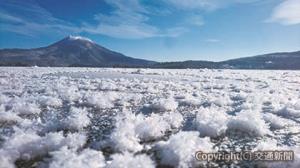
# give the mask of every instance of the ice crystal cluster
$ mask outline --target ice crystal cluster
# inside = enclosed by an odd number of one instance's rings
[[[300,71],[217,70],[197,69],[178,70],[87,68],[45,68],[31,67],[26,68],[0,67],[0,168],[24,167],[57,168],[98,168],[102,167],[115,168],[121,167],[126,168],[138,167],[149,168],[160,166],[176,167],[180,168],[233,166],[246,167],[260,166],[271,167],[300,167]],[[240,151],[242,150],[294,150],[295,160],[291,162],[201,162],[194,159],[195,151],[211,152],[224,151]]]

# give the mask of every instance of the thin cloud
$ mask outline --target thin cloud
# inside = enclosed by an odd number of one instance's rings
[[[201,15],[193,15],[189,16],[187,20],[187,24],[188,24],[201,27],[202,26],[205,24],[203,19]]]
[[[10,14],[3,12],[0,11],[0,18],[1,22],[6,22],[19,23],[23,23],[24,21],[24,20],[18,17],[10,15]]]
[[[1,31],[8,31],[30,36],[35,36],[43,34],[76,34],[85,32],[86,33],[103,35],[116,38],[133,39],[137,39],[159,37],[177,37],[189,31],[192,26],[202,26],[204,23],[202,16],[197,11],[200,9],[216,9],[231,3],[241,3],[240,0],[229,0],[225,3],[221,0],[189,0],[185,1],[173,0],[165,0],[161,2],[168,9],[168,5],[176,5],[187,10],[183,16],[178,18],[175,17],[176,22],[167,26],[161,26],[150,21],[154,14],[158,17],[159,13],[155,12],[157,8],[150,6],[139,0],[105,0],[106,3],[112,7],[112,11],[105,13],[99,13],[94,15],[94,22],[84,22],[76,24],[54,17],[50,12],[43,8],[33,1],[29,0],[25,2],[21,1],[8,0],[0,1],[0,7]],[[169,10],[167,12],[161,11],[162,18],[167,15],[171,16],[179,11],[177,10]],[[243,2],[251,2],[256,0],[243,0]],[[10,9],[14,12],[5,11]]]
[[[257,1],[259,0],[164,0],[164,2],[173,6],[180,10],[184,10],[188,11],[191,10],[195,10],[212,11],[221,8],[223,8],[233,4],[250,3]]]
[[[96,26],[91,25],[87,25],[81,28],[83,30],[81,31],[87,32],[93,34],[97,34],[104,35],[116,38],[135,39],[144,38],[148,38],[152,37],[157,36],[157,34],[158,30],[154,27],[149,26],[145,25],[116,25],[104,24],[100,24]]]
[[[186,10],[204,9],[211,10],[217,8],[218,4],[213,0],[163,0],[167,3],[177,8],[177,9]]]
[[[185,33],[188,32],[188,29],[183,27],[173,27],[175,28],[170,28],[165,31],[166,32],[161,35],[163,37],[176,37],[180,36],[180,35]]]
[[[98,25],[91,25],[86,23],[82,28],[83,31],[94,34],[99,34],[117,38],[135,39],[157,37],[176,37],[186,32],[186,29],[179,27],[174,27],[168,28],[164,30],[154,25],[148,24],[147,21],[151,18],[148,16],[150,12],[148,7],[147,9],[137,0],[132,0],[126,1],[122,0],[110,1],[105,1],[110,5],[114,7],[114,11],[108,14],[104,14],[100,13],[95,15],[94,19],[98,21]],[[130,8],[127,7],[130,6]]]
[[[218,39],[207,39],[204,41],[211,43],[217,43],[221,41]]]
[[[131,38],[133,39],[154,37],[159,35],[159,30],[157,27],[147,24],[146,22],[149,18],[144,14],[148,11],[140,5],[139,1],[135,0],[123,1],[125,0],[117,0],[113,1],[105,1],[115,9],[109,14],[104,14],[100,13],[95,15],[94,19],[99,22],[96,25],[86,24],[83,25],[82,30],[83,31],[94,34],[99,34],[113,37],[118,38]],[[127,7],[130,6],[130,8]]]
[[[19,34],[33,37],[42,34],[52,33],[65,34],[66,32],[75,33],[80,31],[80,29],[72,24],[54,17],[47,11],[36,4],[35,2],[31,1],[25,3],[21,1],[2,1],[0,4],[0,17],[1,23],[0,30],[3,31],[11,32]],[[6,9],[13,9],[15,12],[10,12]]]
[[[159,27],[146,23],[150,19],[147,15],[150,11],[143,7],[138,0],[131,0],[127,1],[121,0],[109,1],[105,1],[115,9],[108,14],[104,14],[100,13],[95,15],[93,19],[99,23],[93,24],[83,22],[79,25],[75,25],[71,23],[54,17],[53,15],[33,1],[28,2],[10,1],[5,1],[1,2],[0,13],[1,24],[0,31],[7,31],[29,36],[37,36],[43,34],[63,34],[61,35],[70,34],[76,34],[84,32],[92,34],[96,34],[108,36],[116,38],[135,39],[158,37],[176,37],[187,31],[186,29],[177,26],[161,29]],[[7,12],[6,8],[15,10],[13,12]],[[21,13],[25,13],[31,17],[22,16]]]

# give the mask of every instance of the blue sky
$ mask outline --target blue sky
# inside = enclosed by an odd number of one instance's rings
[[[78,35],[87,37],[101,45],[129,56],[160,61],[197,60],[209,60],[216,61],[239,57],[249,56],[266,53],[284,51],[293,51],[300,50],[300,0],[159,0],[63,0],[0,0],[0,48],[31,48],[45,46],[63,38],[68,35]]]

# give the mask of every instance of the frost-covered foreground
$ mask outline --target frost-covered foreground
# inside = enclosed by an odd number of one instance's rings
[[[248,166],[287,167],[300,168],[300,71],[261,71],[221,70],[171,70],[72,68],[0,68],[0,167],[42,167],[59,168],[106,167],[110,168],[125,167],[129,168],[136,167],[148,168],[158,166],[165,166],[186,168],[191,167],[214,167],[234,165],[242,167]],[[196,151],[210,152],[223,151],[240,151],[243,150],[293,150],[295,154],[295,162],[200,162],[195,160],[194,156]]]

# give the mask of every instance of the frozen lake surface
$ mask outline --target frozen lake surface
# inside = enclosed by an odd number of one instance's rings
[[[241,167],[300,167],[300,71],[235,70],[209,70],[205,69],[195,70],[129,69],[97,68],[32,68],[0,67],[0,167],[48,167],[53,168],[110,167],[114,168],[121,167],[162,167],[166,166],[183,168],[196,167],[215,167],[235,165]],[[220,161],[196,161],[195,156],[195,151],[209,152],[250,151],[254,152],[261,150],[290,150],[294,151],[295,160],[291,162],[233,161],[226,162]]]

